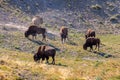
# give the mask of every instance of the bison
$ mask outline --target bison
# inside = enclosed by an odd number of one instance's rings
[[[62,43],[66,42],[65,41],[68,37],[68,28],[62,27],[60,29],[60,34]]]
[[[33,25],[29,27],[27,31],[26,31],[24,35],[26,36],[24,37],[29,37],[29,35],[32,35],[34,40],[34,36],[36,38],[37,33],[38,34],[42,34],[43,40],[42,38],[42,42],[44,39],[46,42],[46,29],[44,28],[38,27],[34,25]]]
[[[55,64],[55,60],[56,50],[53,48],[49,46],[44,45],[40,46],[37,53],[36,54],[35,53],[33,57],[35,62],[39,61],[42,57],[42,62],[43,60],[44,62],[45,58],[48,64],[49,62],[48,63],[49,57],[52,57],[52,64]]]
[[[89,29],[85,35],[86,40],[88,37],[95,37],[96,35],[95,31],[90,29]]]
[[[93,45],[97,46],[96,47],[95,50],[98,46],[98,50],[99,52],[100,43],[100,39],[99,38],[89,37],[88,39],[87,37],[85,44],[83,45],[83,49],[86,50],[87,50],[87,47],[90,47],[90,51],[93,50]]]
[[[42,18],[39,16],[35,16],[34,18],[33,16],[32,23],[33,25],[40,26],[38,25],[43,24],[43,18]]]

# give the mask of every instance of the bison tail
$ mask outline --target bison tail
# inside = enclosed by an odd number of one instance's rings
[[[101,43],[101,40],[99,38],[98,41],[98,51]]]

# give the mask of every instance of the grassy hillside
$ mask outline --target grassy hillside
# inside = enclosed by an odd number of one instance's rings
[[[38,79],[45,80],[90,80],[88,79],[97,80],[119,80],[120,78],[120,66],[119,59],[110,59],[95,60],[93,59],[89,60],[85,60],[81,58],[70,57],[66,58],[56,56],[56,65],[44,64],[39,63],[35,63],[32,58],[33,55],[31,54],[24,53],[16,51],[12,51],[4,49],[0,49],[0,76],[1,80],[36,80],[40,80]]]
[[[37,40],[30,40],[25,38],[24,35],[24,31],[14,30],[10,30],[9,28],[5,29],[4,30],[5,27],[1,29],[0,34],[0,79],[3,80],[40,80],[38,79],[45,80],[90,80],[88,79],[95,80],[119,80],[120,78],[120,52],[120,42],[119,44],[120,39],[120,35],[106,34],[102,35],[97,33],[97,37],[101,38],[102,45],[101,43],[100,51],[94,52],[89,52],[89,48],[87,51],[83,50],[82,45],[83,45],[85,41],[84,37],[84,33],[74,31],[73,29],[70,29],[69,35],[69,39],[70,38],[68,42],[64,44],[61,44],[60,39],[57,35],[54,41],[54,39],[49,39],[48,37],[48,42],[41,42],[41,36],[38,37]],[[39,45],[40,45],[44,44],[49,45],[57,49],[56,61],[56,65],[46,64],[45,62],[41,63],[37,63],[33,61],[33,57],[34,53],[36,53],[39,46]],[[52,32],[56,31],[58,30],[51,29]],[[50,61],[51,63],[51,58]]]

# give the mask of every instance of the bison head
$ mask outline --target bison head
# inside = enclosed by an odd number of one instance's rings
[[[28,36],[28,31],[26,31],[24,35],[26,36],[24,37],[28,37],[29,35]]]
[[[87,47],[85,43],[83,46],[84,51],[85,50],[87,50]]]
[[[37,62],[39,59],[40,61],[40,56],[36,54],[33,56],[34,61]]]

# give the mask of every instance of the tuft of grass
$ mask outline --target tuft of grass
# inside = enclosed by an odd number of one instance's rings
[[[103,62],[97,61],[96,62],[94,66],[96,67],[100,67],[98,66],[104,63]]]
[[[99,10],[103,8],[98,4],[94,5],[92,5],[91,8],[97,10]]]
[[[95,80],[102,80],[102,78],[98,76],[98,77],[95,78]]]
[[[120,75],[112,77],[108,80],[120,80]]]

